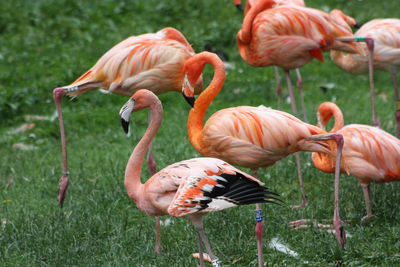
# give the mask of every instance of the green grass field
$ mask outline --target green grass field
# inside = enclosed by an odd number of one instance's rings
[[[252,68],[239,57],[236,45],[236,33],[241,26],[242,16],[234,7],[231,0],[171,1],[144,0],[136,1],[57,1],[45,0],[37,1],[0,1],[0,266],[198,266],[198,260],[191,257],[191,253],[197,252],[197,236],[191,223],[184,219],[169,219],[170,224],[162,226],[162,253],[156,256],[153,252],[155,242],[154,219],[143,214],[128,197],[123,183],[125,166],[131,152],[147,127],[147,111],[134,113],[132,135],[128,139],[121,128],[118,113],[126,97],[102,94],[96,91],[82,95],[75,102],[65,98],[63,104],[67,135],[70,183],[63,210],[56,201],[58,180],[61,175],[61,147],[57,120],[31,120],[26,115],[52,116],[55,112],[51,89],[70,83],[92,66],[105,51],[128,36],[157,31],[167,25],[179,29],[198,53],[208,44],[227,52],[235,69],[228,69],[225,85],[208,110],[207,117],[222,108],[243,105],[264,105],[276,108],[275,82],[273,68]],[[265,224],[264,262],[266,266],[334,266],[340,264],[351,266],[400,266],[400,184],[391,183],[371,186],[372,207],[375,217],[369,225],[360,224],[360,220],[366,213],[361,187],[355,178],[341,174],[341,216],[349,235],[345,251],[339,250],[334,235],[315,228],[299,231],[292,230],[286,223],[301,218],[309,218],[330,224],[333,214],[333,176],[317,171],[311,163],[310,154],[302,153],[303,173],[309,205],[296,211],[287,207],[301,202],[294,156],[290,156],[274,166],[260,171],[259,176],[272,190],[281,194],[286,206],[263,205]],[[310,123],[316,124],[315,111],[322,101],[335,101],[343,111],[346,124],[355,123],[371,124],[368,76],[352,76],[336,67],[325,53],[325,63],[314,61],[302,69],[305,99]],[[212,247],[224,266],[257,266],[257,252],[254,231],[254,206],[245,206],[205,216],[205,228]],[[164,108],[164,121],[155,139],[154,151],[159,169],[177,161],[199,156],[187,139],[186,123],[189,107],[179,93],[160,95]],[[362,23],[377,17],[398,17],[398,1],[305,0],[308,6],[328,10],[339,8]],[[375,72],[377,111],[384,130],[394,134],[394,96],[390,74]],[[269,240],[276,237],[300,255],[296,258],[269,248]],[[35,123],[35,128],[14,134],[14,129],[26,123]],[[206,86],[213,75],[211,67],[207,67],[204,76]],[[19,143],[32,146],[33,150],[22,150],[14,147]],[[291,113],[290,104],[284,101],[283,110]],[[144,165],[142,174],[143,180],[150,174]],[[287,97],[286,83],[283,81],[283,97]],[[325,93],[320,87],[328,85]]]

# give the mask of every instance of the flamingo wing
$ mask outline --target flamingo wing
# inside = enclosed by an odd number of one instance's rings
[[[264,187],[261,182],[250,176],[240,171],[223,161],[217,160],[219,163],[218,170],[204,169],[200,172],[184,177],[168,209],[168,213],[172,216],[179,217],[185,216],[197,212],[210,212],[217,211],[236,206],[241,205],[257,203],[275,203],[272,201],[276,199],[277,194],[268,191],[268,188]],[[209,157],[208,160],[216,160]]]
[[[400,140],[380,129],[365,125],[352,124],[344,127],[339,133],[343,133],[345,140],[343,155],[344,160],[348,169],[346,171],[358,178],[365,179],[372,179],[376,182],[385,181],[385,179],[400,179]]]

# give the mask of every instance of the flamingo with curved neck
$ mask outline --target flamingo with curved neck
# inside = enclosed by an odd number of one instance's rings
[[[128,96],[130,96],[139,89],[145,87],[157,94],[164,93],[170,91],[180,91],[183,79],[182,70],[184,62],[189,58],[195,54],[192,48],[182,33],[172,27],[167,27],[155,33],[149,33],[130,37],[117,44],[103,55],[94,66],[82,75],[70,85],[54,89],[53,95],[57,110],[59,121],[62,146],[63,168],[62,178],[60,178],[58,200],[60,207],[64,206],[63,205],[67,190],[69,181],[69,176],[67,164],[67,153],[65,133],[62,113],[61,102],[63,96],[67,95],[72,97],[76,97],[85,92],[88,92],[100,88],[104,89],[111,93]],[[151,174],[156,173],[156,163],[153,156],[152,149],[152,145],[150,145],[147,158],[147,163]],[[160,222],[158,217],[156,217],[156,243],[155,252],[159,254],[161,245],[160,240]],[[197,93],[201,92],[202,84],[201,76],[194,86]],[[151,120],[151,114],[149,114],[149,120]]]
[[[318,123],[321,127],[325,127],[333,115],[335,120],[333,128],[328,132],[342,134],[344,139],[343,158],[343,162],[341,172],[346,173],[355,177],[359,180],[363,191],[367,214],[362,220],[367,221],[373,217],[370,202],[370,183],[381,183],[395,181],[400,181],[400,140],[380,129],[366,125],[355,124],[351,124],[344,127],[343,116],[341,111],[336,104],[329,102],[324,102],[319,106],[317,114],[318,119]],[[334,171],[336,160],[329,155],[325,155],[321,153],[313,153],[312,158],[314,164],[317,169],[329,173]]]
[[[243,106],[224,109],[217,112],[211,116],[203,126],[205,112],[212,101],[217,95],[223,86],[225,78],[225,72],[223,62],[214,53],[202,52],[189,59],[185,64],[184,68],[185,76],[183,88],[183,94],[190,104],[195,103],[189,114],[187,126],[189,139],[194,147],[201,155],[219,158],[231,164],[250,168],[256,173],[258,168],[270,166],[290,154],[300,151],[317,151],[330,154],[334,157],[341,158],[342,138],[341,134],[328,134],[320,128],[303,122],[290,114],[264,107],[255,107]],[[194,100],[193,84],[201,73],[208,62],[214,69],[214,75],[208,87]],[[339,217],[338,199],[339,169],[335,175],[335,208],[334,223],[337,229],[337,235],[340,246],[343,247],[345,240],[342,222]],[[262,220],[258,220],[256,227],[256,232],[258,240],[259,258],[259,264],[262,265],[262,237],[263,227]],[[257,204],[257,215],[262,211]]]
[[[140,180],[141,170],[146,152],[161,124],[163,111],[161,103],[155,94],[143,89],[136,92],[125,105],[121,108],[120,115],[123,128],[127,133],[129,123],[132,113],[148,107],[154,116],[144,135],[134,149],[128,161],[125,173],[125,187],[130,198],[136,203],[137,207],[148,215],[155,216],[169,215],[176,217],[185,217],[193,223],[198,233],[200,257],[200,266],[204,266],[204,259],[202,249],[203,242],[214,266],[220,266],[217,258],[213,253],[204,232],[202,217],[207,213],[217,211],[236,206],[257,203],[275,203],[277,194],[269,191],[262,183],[255,178],[235,168],[222,160],[211,158],[195,158],[175,163],[166,167],[150,177],[143,185]]]

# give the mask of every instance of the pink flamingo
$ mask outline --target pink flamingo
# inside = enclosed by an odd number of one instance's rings
[[[400,98],[398,90],[396,73],[400,70],[400,19],[375,19],[363,25],[355,34],[356,37],[365,36],[374,38],[375,44],[373,55],[373,67],[378,70],[386,71],[391,73],[395,92],[396,104],[396,111],[395,115],[396,121],[396,136],[400,137]],[[344,70],[354,74],[361,74],[369,72],[368,63],[368,59],[366,56],[353,54],[344,54],[340,51],[331,51],[331,58],[334,62],[337,65]],[[371,102],[374,125],[377,125],[376,120],[376,112],[374,96],[374,92],[371,90]]]
[[[361,185],[364,196],[367,214],[362,220],[367,221],[373,216],[370,204],[370,183],[382,183],[394,181],[400,181],[400,140],[380,129],[366,125],[352,124],[343,127],[344,124],[342,112],[336,104],[329,102],[324,102],[319,106],[317,114],[319,126],[324,128],[327,124],[333,115],[335,121],[334,125],[330,133],[338,133],[342,134],[344,138],[344,142],[341,172],[352,175],[358,179]],[[333,172],[335,168],[335,159],[329,155],[325,155],[321,153],[313,153],[312,159],[316,168],[325,172]]]
[[[360,51],[357,44],[353,42],[347,43],[340,38],[352,36],[352,32],[347,23],[353,25],[357,25],[356,21],[352,18],[347,16],[342,12],[338,10],[332,11],[330,15],[320,10],[294,5],[282,5],[276,6],[277,2],[272,0],[258,0],[252,5],[246,4],[249,8],[243,21],[242,29],[238,32],[237,37],[238,48],[241,56],[248,64],[258,67],[263,67],[272,65],[282,67],[285,71],[293,113],[297,115],[297,110],[289,74],[289,69],[297,69],[309,63],[314,58],[322,62],[324,61],[322,52],[334,49],[352,53],[356,53]],[[298,82],[305,121],[307,121],[302,93],[301,78],[298,71]],[[280,108],[280,91],[279,74],[276,72],[278,84],[277,88],[278,98],[278,108]]]
[[[302,90],[302,81],[300,72],[298,68],[296,68],[297,81],[297,85],[299,89],[302,107],[303,113],[304,118],[305,122],[308,122],[307,118],[304,104],[304,100]],[[303,0],[274,0],[275,4],[272,5],[272,7],[275,7],[283,5],[295,5],[303,7],[305,7],[305,4]],[[276,82],[277,82],[276,90],[278,98],[278,109],[281,110],[281,90],[282,86],[281,85],[279,71],[277,66],[274,66]],[[246,16],[248,12],[255,3],[259,0],[247,0],[245,6],[244,13]],[[234,3],[239,10],[242,9],[240,0],[234,0]],[[295,103],[294,106],[297,113],[297,109]]]
[[[342,136],[338,134],[328,134],[323,130],[317,127],[303,122],[291,115],[284,112],[262,107],[251,107],[245,106],[223,109],[212,115],[203,126],[204,116],[209,105],[221,89],[224,83],[225,77],[224,65],[217,55],[207,52],[202,52],[189,59],[185,64],[184,68],[185,78],[183,88],[183,95],[193,107],[190,112],[187,125],[189,140],[196,150],[203,155],[221,159],[231,164],[252,169],[257,176],[257,168],[270,166],[290,154],[299,151],[315,151],[332,154],[337,151],[336,157],[340,159],[341,155]],[[210,84],[195,101],[193,85],[202,72],[206,63],[212,64],[214,71],[214,75]],[[338,198],[339,174],[339,168],[335,176],[335,207],[334,222],[339,245],[343,247],[345,240],[342,222],[339,216]],[[262,242],[263,226],[260,205],[257,205],[256,218],[257,222],[256,233],[258,241],[259,265],[262,266]]]
[[[58,198],[59,204],[62,208],[69,182],[68,176],[66,144],[64,126],[61,107],[61,99],[66,94],[72,97],[76,97],[80,94],[100,88],[107,90],[112,93],[128,96],[130,96],[140,88],[147,88],[157,94],[164,93],[170,91],[180,91],[183,80],[183,65],[186,60],[195,54],[193,50],[183,35],[177,30],[173,28],[165,28],[155,33],[150,33],[137,36],[132,36],[117,44],[100,58],[95,65],[70,85],[54,89],[54,100],[56,104],[60,126],[60,132],[62,144],[63,166],[63,173],[60,179]],[[151,175],[156,172],[156,165],[152,152],[152,144],[148,154],[147,161]],[[155,251],[158,253],[160,249],[160,229],[159,218],[156,218],[156,231],[157,241]],[[195,85],[196,92],[199,93],[202,87],[202,80],[200,76]],[[151,120],[151,113],[148,118]]]
[[[277,194],[271,192],[257,179],[235,168],[222,160],[211,158],[195,158],[175,163],[166,167],[152,176],[143,185],[140,180],[141,169],[145,154],[158,130],[161,124],[163,115],[162,105],[156,95],[147,90],[138,90],[121,109],[120,114],[122,125],[125,131],[128,132],[128,126],[132,113],[148,107],[153,115],[150,125],[130,156],[125,172],[125,187],[130,198],[136,203],[137,207],[148,215],[155,216],[169,215],[175,217],[185,217],[192,222],[197,231],[198,235],[200,258],[200,266],[204,266],[204,260],[202,246],[203,242],[214,266],[220,266],[217,258],[212,251],[204,232],[202,218],[204,214],[236,206],[257,203],[274,203]]]

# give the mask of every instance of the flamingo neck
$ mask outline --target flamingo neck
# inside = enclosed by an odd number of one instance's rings
[[[345,54],[344,52],[336,50],[331,50],[330,55],[331,59],[337,66],[346,71],[355,74],[359,74],[361,70],[360,69],[360,63],[358,59],[356,59],[356,54],[351,53]]]
[[[125,186],[127,190],[129,197],[136,202],[142,195],[142,190],[144,189],[144,185],[142,184],[140,179],[141,169],[145,156],[151,142],[159,129],[162,122],[163,112],[162,106],[160,101],[156,99],[157,101],[152,102],[149,107],[150,111],[153,115],[150,124],[147,129],[144,135],[134,149],[128,161],[127,166],[125,172]]]
[[[251,6],[246,13],[245,17],[243,21],[242,27],[237,36],[238,43],[245,45],[250,43],[252,35],[252,25],[255,18],[258,14],[264,10],[272,8],[275,3],[273,0],[260,0],[255,3],[254,6]]]
[[[320,123],[324,124],[321,126],[325,127],[327,123],[331,118],[333,116],[335,121],[334,124],[333,128],[328,132],[330,133],[334,133],[338,131],[343,128],[344,124],[344,120],[342,112],[336,104],[330,102],[326,102],[322,104],[321,104],[318,110],[318,115],[320,118],[324,118],[324,120]]]
[[[329,102],[325,102],[320,105],[317,113],[319,117],[318,122],[324,128],[331,118],[333,116],[335,120],[333,128],[328,133],[335,133],[344,127],[344,123],[343,114],[337,105],[333,103]],[[316,168],[322,171],[330,173],[335,173],[336,158],[331,156],[333,154],[316,153],[312,153],[312,161]],[[328,141],[330,147],[332,151],[336,151],[336,145],[334,142]],[[323,119],[321,122],[321,117]]]
[[[191,110],[189,114],[187,125],[188,131],[188,136],[189,140],[193,146],[199,153],[203,154],[206,149],[202,146],[201,139],[205,114],[208,107],[212,101],[217,95],[220,91],[224,83],[225,79],[225,70],[223,62],[216,55],[208,56],[204,58],[203,69],[206,62],[212,65],[214,69],[214,75],[212,80],[209,85],[200,95],[196,100],[194,106]]]

